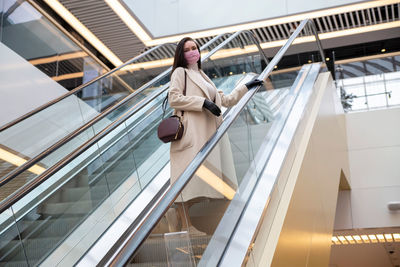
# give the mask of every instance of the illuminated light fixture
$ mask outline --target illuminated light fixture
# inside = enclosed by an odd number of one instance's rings
[[[386,52],[386,49],[382,48],[384,49],[381,49],[381,51],[382,53]]]
[[[377,243],[378,242],[376,236],[372,234],[368,235],[369,238],[372,243]]]
[[[135,71],[143,69],[150,69],[163,67],[170,66],[173,64],[173,58],[170,58],[166,59],[152,61],[144,62],[139,63],[131,64],[120,69],[118,72],[129,71]]]
[[[211,60],[241,55],[247,53],[254,53],[258,51],[257,46],[253,45],[249,45],[242,48],[221,49],[211,56]],[[154,61],[150,61],[143,63],[132,64],[123,68],[123,70],[137,70],[142,68],[145,69],[155,68],[165,66],[171,66],[174,59],[170,58],[166,59]],[[374,31],[389,28],[400,27],[400,21],[393,22],[377,25],[368,26],[356,28],[359,33],[364,32]],[[329,33],[323,33],[319,34],[320,40],[327,39],[342,36],[339,34],[347,35],[354,34],[345,30],[341,31],[333,32],[337,35],[333,35]],[[276,47],[283,46],[287,42],[286,38],[285,40],[276,41],[265,43],[261,43],[260,45],[262,49],[274,48]],[[308,42],[315,41],[314,36],[308,36],[304,37],[299,37],[294,40],[293,44],[300,44]],[[343,64],[351,60],[342,60],[337,62],[337,64]],[[202,55],[203,56],[208,53],[203,52]],[[375,26],[380,26],[379,29]],[[275,69],[278,68],[276,65]],[[162,60],[166,60],[165,62]]]
[[[308,63],[312,63],[312,60],[308,60]]]
[[[344,236],[338,236],[339,241],[343,244],[348,244],[348,243],[345,238]]]
[[[332,240],[333,243],[337,245],[341,244],[341,243],[337,237],[335,236],[333,236],[331,240]]]
[[[399,242],[400,242],[400,234],[398,233],[394,233],[393,235],[394,241]]]
[[[376,236],[380,243],[381,242],[385,242],[386,241],[383,234],[377,234]]]
[[[353,238],[351,237],[353,236],[345,236],[346,240],[351,244],[354,244],[355,242]]]
[[[69,79],[71,79],[83,77],[84,73],[83,72],[80,72],[76,73],[71,73],[58,76],[53,77],[51,78],[55,81],[59,81]]]
[[[394,4],[398,3],[398,0],[382,0],[378,1],[370,1],[363,3],[348,5],[326,9],[325,10],[313,11],[305,13],[282,17],[254,22],[246,23],[238,25],[232,26],[222,27],[210,30],[206,30],[195,32],[188,33],[165,37],[158,38],[145,42],[145,45],[152,46],[169,42],[176,42],[183,38],[183,37],[190,36],[195,39],[200,38],[217,35],[223,33],[240,31],[241,30],[247,30],[281,24],[300,21],[307,18],[316,18],[321,17],[365,9]]]
[[[0,159],[1,159],[12,164],[16,166],[20,166],[24,164],[24,163],[28,161],[16,155],[1,148],[0,149]],[[33,165],[32,167],[27,170],[33,173],[39,175],[46,170],[46,169],[37,165]]]
[[[137,37],[145,44],[152,40],[152,39],[141,26],[135,19],[118,0],[104,0],[110,7],[120,18]]]
[[[355,240],[357,244],[363,243],[363,242],[360,236],[358,235],[353,235],[353,239]]]
[[[329,61],[331,59],[328,57],[327,56],[326,61]]]
[[[364,243],[370,243],[370,241],[367,235],[361,235],[361,237]]]
[[[277,69],[279,67],[276,65],[275,64],[274,69]]]
[[[89,55],[85,52],[81,51],[77,52],[69,53],[62,55],[52,56],[44,58],[29,60],[29,61],[32,65],[36,65],[45,64],[53,62],[61,61],[78,58],[82,58],[87,56]]]
[[[123,62],[107,47],[87,28],[71,13],[57,0],[44,0],[52,9],[66,21],[78,32],[114,65],[117,66],[121,65]]]
[[[229,75],[232,75],[233,73],[234,72],[229,72]]]
[[[393,238],[391,234],[386,234],[384,235],[386,240],[386,241],[391,242],[393,242]]]
[[[196,175],[213,188],[218,192],[225,196],[227,199],[232,200],[235,194],[235,190],[234,190],[226,183],[219,177],[216,175],[209,169],[203,165],[202,164],[196,172]]]

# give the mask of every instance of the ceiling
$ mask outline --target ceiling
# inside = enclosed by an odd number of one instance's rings
[[[388,30],[393,35],[400,37],[400,29],[392,28],[400,22],[400,2],[390,1],[376,1],[376,6],[358,10],[343,12],[344,9],[333,9],[329,15],[317,16],[321,13],[310,14],[322,39],[325,38],[330,40],[339,39],[344,36],[352,37],[355,34],[359,34],[352,43],[362,43],[366,41],[362,38],[371,38],[370,31],[375,31]],[[114,54],[124,62],[144,51],[150,48],[145,45],[122,20],[104,0],[57,0],[107,46]],[[299,16],[292,19],[284,19],[288,22],[260,27],[248,28],[265,46],[265,49],[271,47],[280,47],[279,41],[287,39],[295,28],[298,26],[301,20]],[[195,39],[202,45],[211,39],[216,34],[209,36],[205,36]],[[383,6],[382,3],[390,3]],[[365,33],[362,37],[359,33]],[[231,26],[228,30],[233,31]],[[337,10],[340,13],[333,13]],[[187,33],[190,35],[196,33]],[[134,14],[130,13],[135,18]]]
[[[330,263],[329,267],[356,267],[360,266],[365,267],[400,267],[400,242],[391,241],[393,242],[384,241],[384,242],[371,243],[349,244],[332,245],[331,250]],[[386,228],[356,229],[334,231],[333,236],[363,235],[377,234],[394,233],[400,233],[400,227],[388,227]]]

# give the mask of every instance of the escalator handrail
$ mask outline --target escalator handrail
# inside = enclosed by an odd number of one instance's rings
[[[135,57],[129,60],[123,64],[107,72],[88,82],[77,87],[69,92],[62,95],[57,98],[50,101],[29,112],[10,122],[0,127],[0,132],[1,132],[30,117],[50,106],[53,105],[69,96],[74,94],[80,91],[84,88],[94,83],[103,78],[112,74],[128,65],[132,64],[133,62],[137,61],[151,53],[156,50],[162,47],[170,45],[177,45],[174,43],[165,43],[154,47]]]
[[[148,213],[147,217],[143,218],[136,231],[128,234],[124,243],[120,245],[117,253],[112,253],[113,257],[107,260],[107,265],[116,266],[123,266],[144,241],[149,234],[182,191],[197,170],[230,127],[250,100],[257,92],[261,86],[256,88],[248,91],[242,98],[237,105],[233,107],[215,133],[202,148],[185,170],[165,194],[155,207]],[[319,51],[325,64],[325,58],[321,43],[312,20],[304,19],[290,37],[283,47],[282,47],[259,76],[258,79],[265,80],[271,73],[294,41],[306,26],[313,28],[312,32],[315,36]]]
[[[142,92],[148,88],[153,84],[157,82],[169,74],[173,67],[169,67],[169,68],[147,83],[139,88],[133,93],[121,100],[117,103],[95,117],[79,128],[65,136],[45,150],[40,153],[34,157],[25,162],[21,165],[9,172],[7,175],[0,178],[0,187],[12,180],[14,178],[22,173],[59,148],[65,144],[70,140],[75,137],[79,135],[99,121],[118,108],[132,99],[137,95]],[[203,50],[212,44],[225,35],[226,34],[220,34],[210,40],[199,49]],[[163,86],[159,91],[163,90]]]
[[[125,122],[125,120],[139,112],[143,107],[150,103],[169,88],[169,82],[141,101],[127,111],[116,120],[110,124],[90,139],[77,148],[55,164],[33,179],[25,184],[0,203],[0,214],[9,208],[20,199],[49,178],[56,172],[62,168],[84,152],[89,147],[98,141],[120,125]],[[202,46],[201,49],[203,49],[217,41],[228,34],[220,34]],[[208,53],[201,61],[205,61],[221,47],[219,44],[218,46]],[[17,175],[14,175],[0,181],[0,186],[12,180]],[[26,170],[38,162],[37,161],[29,163],[32,165],[27,166],[22,172]],[[45,150],[46,154],[42,158],[53,152],[56,148],[51,151]],[[237,34],[233,34],[224,41],[233,39],[231,37]],[[83,132],[83,127],[77,130],[79,133]],[[60,147],[63,145],[58,142],[56,146]],[[19,167],[25,166],[28,162],[27,162]]]

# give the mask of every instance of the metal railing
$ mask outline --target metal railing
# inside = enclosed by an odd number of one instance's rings
[[[137,61],[161,47],[169,45],[177,45],[172,43],[166,43],[154,47],[139,55],[129,60],[123,64],[96,78],[86,83],[79,86],[65,94],[53,100],[52,100],[41,106],[6,124],[0,127],[0,132],[1,132],[13,126],[43,110],[55,104],[69,96],[74,94],[80,91],[84,88],[100,80],[133,63]]]
[[[89,147],[97,142],[120,125],[125,122],[126,119],[136,114],[145,106],[150,103],[169,88],[169,82],[152,93],[147,97],[141,101],[135,106],[130,109],[116,120],[106,127],[93,137],[80,146],[61,160],[27,183],[0,203],[0,213],[2,213],[25,195],[31,191],[73,160],[80,155]],[[84,131],[102,118],[108,114],[100,114],[99,116],[81,128],[61,140],[48,149],[11,172],[0,181],[0,186],[8,182],[35,164],[40,160],[44,158],[67,142],[72,138],[78,135]],[[156,80],[162,79],[157,77],[164,75],[163,77],[170,72],[172,68],[170,68],[145,85],[139,90],[143,90],[149,87]],[[222,34],[215,37],[201,47],[202,51],[227,34]],[[124,99],[119,104],[115,105],[113,110],[117,108],[128,101]],[[210,56],[211,52],[201,59],[203,61],[207,60]],[[216,47],[219,49],[220,45]]]

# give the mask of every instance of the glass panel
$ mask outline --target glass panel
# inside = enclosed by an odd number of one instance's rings
[[[11,209],[8,209],[1,214],[0,215],[0,266],[29,266],[25,255],[23,246],[21,242],[20,233],[23,233],[31,225],[22,225],[22,228],[18,228],[13,216],[13,213]]]
[[[368,96],[368,104],[369,108],[374,108],[385,107],[387,106],[386,95],[384,94],[380,94],[382,95],[378,95]]]
[[[48,256],[50,252],[58,246],[84,219],[88,217],[109,194],[109,186],[107,174],[104,171],[105,165],[95,148],[86,152],[74,160],[71,164],[76,166],[68,166],[60,170],[52,177],[26,195],[14,205],[19,229],[26,229],[21,236],[30,266],[38,264]],[[85,233],[90,229],[91,225],[85,225],[80,228],[81,232]],[[68,240],[72,243],[77,242],[82,236]]]
[[[396,57],[392,57],[380,58],[357,62],[338,65],[337,69],[340,77],[343,80],[339,80],[338,85],[343,84],[344,89],[348,95],[352,94],[359,97],[349,100],[352,105],[351,110],[367,110],[370,108],[382,108],[398,104],[399,103],[397,90],[395,90],[397,82],[393,81],[400,78],[400,72],[397,71],[396,62],[397,55]]]
[[[400,78],[394,79],[388,79],[391,78],[390,76],[385,74],[386,80],[386,89],[388,93],[389,91],[388,98],[388,104],[391,105],[400,105]],[[397,73],[400,74],[400,72]]]
[[[1,42],[28,61],[33,65],[67,89],[72,89],[87,81],[91,80],[104,72],[104,68],[72,41],[32,6],[26,1],[8,0],[4,0],[4,8],[2,14],[2,31]]]

